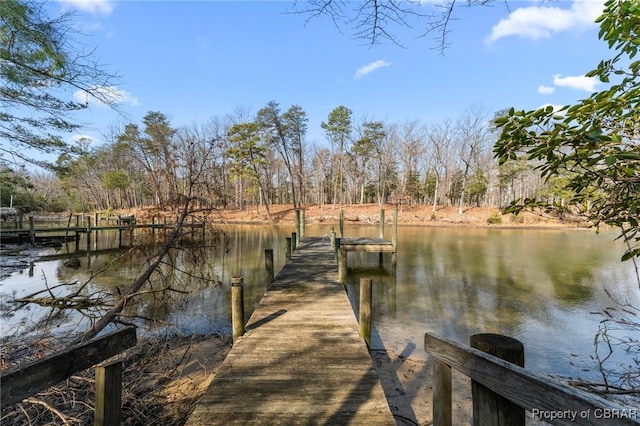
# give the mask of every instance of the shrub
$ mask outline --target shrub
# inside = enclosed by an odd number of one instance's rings
[[[496,212],[487,218],[487,223],[491,225],[494,224],[501,224],[502,222],[502,216],[500,213]]]

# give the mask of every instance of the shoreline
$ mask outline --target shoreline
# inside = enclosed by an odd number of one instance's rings
[[[443,227],[468,227],[494,229],[572,229],[587,230],[593,228],[593,224],[583,217],[571,215],[559,217],[524,210],[518,216],[511,214],[502,215],[498,208],[478,207],[466,207],[461,216],[458,212],[458,207],[449,207],[439,206],[432,215],[432,206],[417,205],[412,207],[404,206],[398,207],[398,226]],[[353,205],[338,205],[334,208],[330,206],[306,205],[301,208],[305,213],[305,224],[310,225],[339,225],[340,210],[344,211],[344,224],[351,226],[361,225],[365,226],[380,225],[380,209],[385,209],[385,224],[390,225],[392,221],[392,213],[396,206],[388,204],[381,208],[378,204],[355,204]],[[231,225],[294,224],[295,211],[292,205],[272,205],[268,216],[263,206],[257,212],[254,206],[243,210],[235,208],[217,209],[208,212],[199,212],[194,215],[207,219],[208,223]],[[120,214],[135,214],[141,221],[150,222],[152,217],[173,216],[176,212],[164,212],[153,207],[148,207],[135,210],[126,210]]]

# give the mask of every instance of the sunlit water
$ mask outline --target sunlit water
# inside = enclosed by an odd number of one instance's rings
[[[632,263],[619,261],[624,245],[613,241],[615,234],[572,230],[529,230],[399,227],[398,262],[394,270],[386,254],[381,268],[377,254],[350,253],[348,291],[356,311],[358,306],[358,282],[361,277],[374,278],[373,350],[384,347],[415,358],[426,358],[422,342],[425,331],[467,344],[470,335],[486,332],[505,334],[524,342],[527,368],[537,372],[586,377],[597,376],[589,359],[594,353],[594,339],[606,307],[616,306],[614,300],[640,306],[640,292]],[[180,333],[231,333],[229,284],[231,276],[242,275],[245,279],[245,300],[247,316],[262,298],[268,278],[264,265],[264,248],[274,248],[276,270],[285,262],[284,239],[293,229],[289,226],[235,226],[210,238],[206,247],[172,254],[172,260],[177,269],[170,278],[156,279],[153,284],[157,290],[164,285],[189,293],[170,292],[144,295],[137,305],[128,307],[127,314],[157,321],[149,330],[168,327]],[[141,268],[147,253],[120,258],[122,250],[100,254],[81,254],[81,269],[76,270],[63,266],[64,259],[38,261],[0,281],[0,302],[4,309],[12,307],[11,301],[49,287],[52,294],[68,294],[94,275],[83,294],[106,294],[124,290]],[[43,322],[59,332],[73,332],[86,328],[91,321],[88,315],[69,310],[53,314],[47,309],[31,305],[0,317],[2,335],[42,330]],[[346,227],[346,236],[378,236],[378,227]],[[94,248],[105,249],[119,245],[115,234],[101,237]],[[307,234],[317,236],[328,234],[330,226],[307,226]],[[608,362],[632,362],[617,351]],[[52,255],[76,250],[72,245],[45,254]],[[87,242],[81,241],[78,247],[84,250]],[[107,273],[95,274],[110,265]],[[70,283],[66,286],[54,288],[58,283]]]

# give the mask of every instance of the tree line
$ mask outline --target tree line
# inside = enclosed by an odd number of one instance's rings
[[[529,161],[515,160],[499,165],[493,156],[493,147],[498,135],[492,120],[504,112],[496,112],[494,117],[481,107],[473,106],[458,118],[429,124],[418,121],[390,122],[364,118],[355,120],[353,111],[344,106],[335,107],[321,124],[327,141],[319,145],[307,142],[308,118],[304,109],[296,104],[285,109],[272,100],[255,114],[240,110],[222,117],[217,116],[204,123],[175,128],[166,115],[156,111],[148,112],[140,122],[111,127],[106,133],[107,143],[92,148],[89,140],[79,140],[77,150],[79,155],[63,154],[58,157],[52,172],[12,169],[7,163],[2,166],[2,204],[7,205],[11,195],[14,205],[27,210],[67,210],[82,211],[135,208],[153,205],[163,209],[172,209],[181,203],[180,197],[190,185],[194,165],[206,155],[207,163],[201,165],[200,184],[193,195],[201,208],[251,208],[268,216],[271,204],[290,204],[295,207],[308,204],[328,205],[369,203],[407,205],[431,205],[435,213],[436,206],[457,206],[461,214],[466,206],[503,207],[516,198],[546,197],[551,200],[565,200],[571,196],[560,178],[545,182],[540,178]]]

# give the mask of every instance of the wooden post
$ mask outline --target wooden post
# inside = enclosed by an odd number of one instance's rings
[[[136,233],[136,220],[135,216],[131,216],[129,220],[130,234],[130,246],[133,246],[134,244],[135,237]]]
[[[348,283],[347,282],[347,251],[341,248],[338,248],[338,269],[339,281],[344,284]]]
[[[151,229],[152,231],[152,235],[155,235],[155,216],[156,215],[152,216],[152,222],[151,226],[152,225]]]
[[[96,383],[95,407],[94,426],[116,426],[120,425],[121,415],[121,393],[122,371],[122,362],[118,361],[109,364],[96,367],[95,371]]]
[[[99,227],[100,225],[100,213],[96,211],[94,214],[94,226]]]
[[[391,240],[394,251],[391,256],[391,261],[393,266],[395,266],[397,261],[397,244],[398,228],[397,230],[398,222],[398,209],[396,208],[393,213],[392,234],[392,240]]]
[[[301,221],[300,210],[296,208],[294,217],[295,223],[295,231],[294,235],[295,235],[293,247],[295,251],[296,246],[299,244],[301,236]]]
[[[80,215],[76,215],[76,227],[79,227],[80,225]]]
[[[385,210],[381,208],[380,213],[379,233],[379,238],[384,239],[384,235],[385,217]]]
[[[233,340],[234,343],[238,338],[244,334],[244,315],[243,280],[242,276],[231,277],[232,301],[232,318]]]
[[[398,223],[398,209],[396,208],[393,213],[392,234],[392,241],[391,241],[394,248],[394,249],[397,248],[397,239],[398,233],[397,229]]]
[[[87,216],[86,237],[86,249],[88,253],[90,251],[91,237],[91,217],[89,216]]]
[[[305,236],[305,210],[301,208],[300,213],[301,227],[299,235],[300,236],[300,240],[303,240]]]
[[[334,229],[333,226],[330,232],[330,241],[331,247],[335,252],[335,248],[336,234]]]
[[[96,251],[98,250],[99,241],[99,233],[98,229],[95,229],[95,235],[93,241],[93,250]],[[97,222],[94,226],[97,228],[98,226]]]
[[[341,243],[341,238],[336,238],[334,234],[334,255],[337,262],[338,258],[338,254]]]
[[[432,381],[433,385],[433,426],[452,426],[452,391],[451,368],[450,366],[434,358],[433,365],[433,377]]]
[[[360,293],[359,316],[359,335],[364,338],[368,347],[371,347],[371,326],[372,304],[372,279],[364,278],[360,278]]]
[[[33,216],[29,216],[29,232],[30,240],[31,244],[35,244],[35,229],[34,220]]]
[[[340,232],[340,237],[343,238],[344,236],[344,210],[341,209],[340,212],[339,226]]]
[[[525,426],[525,410],[503,397],[493,392],[476,382],[472,380],[473,420],[473,426],[488,425],[504,425]],[[473,335],[470,338],[470,346],[474,348],[524,368],[524,347],[518,340],[502,335],[486,333]]]
[[[268,272],[270,283],[274,281],[274,266],[273,249],[265,249],[265,266]]]
[[[291,246],[292,252],[296,250],[297,246],[297,234],[296,232],[292,232],[291,237]]]
[[[291,237],[286,237],[285,241],[286,241],[285,255],[287,261],[290,261],[292,256],[292,251],[291,247],[292,241]]]

